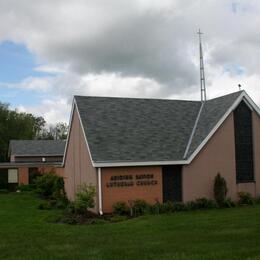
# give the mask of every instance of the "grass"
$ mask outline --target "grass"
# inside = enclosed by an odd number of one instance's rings
[[[30,195],[26,194],[0,194],[0,259],[129,259],[260,259],[260,206],[255,206],[230,209],[187,212],[168,215],[146,216],[117,223],[91,225],[73,226],[62,224],[56,224],[47,222],[62,213],[54,210],[42,211],[37,209],[39,201]]]

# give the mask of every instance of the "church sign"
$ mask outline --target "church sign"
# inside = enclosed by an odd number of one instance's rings
[[[158,181],[154,179],[154,175],[152,174],[130,174],[128,175],[123,175],[111,176],[110,180],[109,181],[106,185],[107,188],[120,187],[127,187],[140,186],[144,186],[157,185],[158,183]]]

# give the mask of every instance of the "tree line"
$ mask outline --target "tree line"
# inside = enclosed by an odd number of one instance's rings
[[[23,112],[19,112],[16,110],[11,110],[9,104],[1,103],[0,101],[0,162],[4,162],[8,160],[8,155],[9,141],[14,139],[17,140],[27,140],[36,139],[43,140],[55,140],[66,139],[67,135],[68,127],[66,123],[58,123],[53,126],[47,125],[43,117],[39,117],[32,114]]]

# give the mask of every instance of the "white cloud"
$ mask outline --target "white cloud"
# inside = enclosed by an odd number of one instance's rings
[[[196,31],[200,26],[204,33],[203,37],[205,56],[206,77],[209,97],[227,93],[238,90],[237,84],[241,84],[260,105],[260,96],[258,84],[260,77],[260,36],[257,32],[260,21],[260,2],[256,0],[214,0],[210,1],[194,0],[135,0],[131,1],[121,0],[79,0],[75,1],[59,0],[54,1],[50,0],[41,1],[27,0],[1,0],[0,5],[0,19],[6,23],[0,23],[0,41],[9,40],[26,44],[27,48],[35,54],[41,66],[36,67],[37,71],[51,73],[52,76],[41,78],[30,77],[17,84],[9,84],[4,86],[11,88],[21,88],[40,91],[53,95],[68,104],[74,94],[91,95],[154,97],[168,97],[190,99],[199,99],[199,91],[198,45]],[[55,116],[47,115],[49,119],[63,117],[59,114]],[[47,105],[55,107],[55,102]]]
[[[44,98],[42,102],[35,106],[30,106],[22,105],[18,107],[19,111],[34,113],[39,116],[43,116],[47,122],[52,124],[56,122],[67,121],[73,95],[107,96],[128,97],[136,97],[141,96],[152,97],[156,97],[160,96],[160,90],[161,86],[156,82],[150,79],[147,79],[135,77],[122,77],[116,74],[105,74],[97,75],[91,74],[80,76],[74,73],[63,73],[53,77],[30,78],[30,81],[37,83],[40,82],[40,86],[36,84],[30,84],[30,88],[23,82],[15,84],[15,86],[26,90],[31,89],[39,90],[41,85],[48,86],[50,96],[48,99]],[[28,78],[25,82],[29,82]]]
[[[20,82],[16,83],[6,83],[0,82],[0,88],[21,89],[37,91],[44,92],[51,90],[53,84],[52,83],[54,78],[50,77],[29,77],[24,79]]]
[[[22,112],[27,112],[35,114],[35,115],[44,117],[48,124],[54,124],[58,122],[67,122],[68,118],[68,115],[70,111],[71,104],[68,104],[67,100],[66,99],[58,98],[54,98],[50,99],[45,99],[37,106],[19,106],[17,109]]]
[[[65,73],[67,70],[65,66],[61,66],[49,65],[41,65],[34,68],[35,71],[47,73],[54,74]]]

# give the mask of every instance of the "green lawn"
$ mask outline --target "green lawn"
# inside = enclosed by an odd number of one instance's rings
[[[60,213],[56,211],[41,211],[37,209],[38,200],[29,195],[23,194],[0,194],[0,259],[20,258],[31,259],[147,259],[260,259],[260,206],[221,210],[211,210],[155,216],[147,216],[118,223],[74,226],[50,223],[46,220]]]

